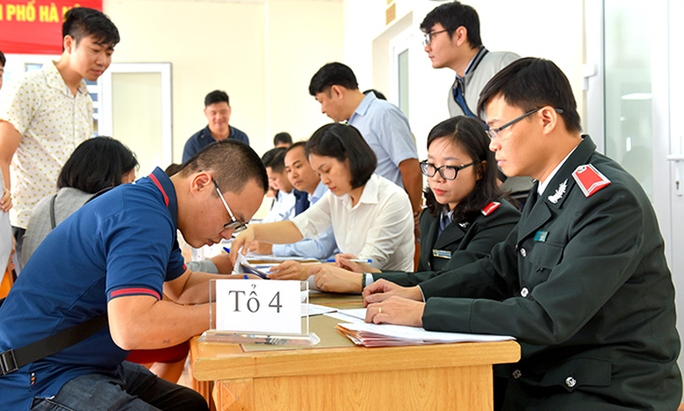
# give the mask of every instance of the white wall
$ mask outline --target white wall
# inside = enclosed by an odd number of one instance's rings
[[[173,93],[174,161],[180,161],[183,145],[189,136],[207,124],[202,112],[204,95],[211,90],[222,89],[230,94],[233,113],[230,123],[247,132],[256,151],[261,154],[271,146],[272,135],[280,131],[289,131],[296,140],[308,138],[317,127],[329,121],[313,98],[308,95],[308,82],[317,69],[328,61],[342,61],[355,71],[361,89],[377,88],[393,99],[388,48],[393,38],[402,34],[411,36],[410,64],[411,82],[410,121],[422,157],[427,133],[432,126],[448,116],[445,99],[454,74],[449,69],[433,70],[421,46],[422,35],[417,27],[427,13],[442,2],[425,0],[396,0],[396,21],[385,25],[386,0],[226,0],[104,0],[104,10],[119,27],[123,38],[114,55],[115,62],[171,62],[173,66]],[[580,72],[583,56],[583,0],[550,3],[543,0],[470,0],[480,15],[483,41],[490,50],[511,50],[523,56],[538,56],[554,60],[569,77],[581,106],[583,101]]]
[[[114,54],[114,62],[172,62],[173,82],[173,159],[180,162],[185,140],[207,124],[202,109],[204,96],[215,88],[225,90],[229,95],[232,108],[231,124],[243,130],[249,135],[252,147],[260,154],[272,147],[272,137],[276,132],[289,131],[295,139],[306,138],[320,125],[326,122],[315,100],[308,95],[308,82],[317,69],[328,61],[341,59],[343,51],[342,1],[284,0],[223,1],[161,0],[104,0],[104,9],[120,30],[121,40]]]
[[[421,44],[422,34],[418,28],[425,15],[443,2],[423,0],[395,0],[397,19],[392,23],[385,25],[386,1],[344,0],[345,24],[345,62],[352,66],[359,79],[360,88],[368,88],[372,85],[382,91],[391,89],[390,67],[385,64],[391,39],[407,31],[415,40],[410,52],[410,123],[418,144],[419,155],[424,156],[427,133],[436,123],[448,117],[446,102],[448,90],[453,80],[453,72],[449,69],[433,70]],[[555,62],[569,78],[577,99],[581,116],[583,112],[583,99],[581,69],[583,58],[584,37],[583,32],[583,0],[575,0],[551,3],[544,0],[470,0],[465,2],[475,8],[480,16],[482,39],[485,46],[492,51],[506,50],[515,52],[523,56],[533,56],[546,58]]]

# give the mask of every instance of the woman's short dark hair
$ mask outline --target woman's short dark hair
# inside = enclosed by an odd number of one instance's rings
[[[474,163],[473,168],[481,176],[470,194],[460,201],[454,210],[453,221],[466,221],[470,219],[490,202],[500,200],[504,195],[503,191],[498,187],[497,180],[498,170],[494,154],[489,148],[490,140],[482,123],[475,119],[464,116],[456,116],[441,122],[432,128],[428,136],[427,145],[428,149],[433,142],[445,138],[450,144],[457,145],[467,153]],[[428,212],[433,216],[438,216],[448,205],[438,203],[429,187],[424,190]]]
[[[352,179],[351,184],[352,188],[357,188],[363,186],[369,180],[377,165],[377,158],[375,154],[361,134],[354,126],[337,123],[332,123],[323,126],[314,132],[312,136],[306,144],[305,149],[307,158],[312,154],[334,158],[341,162],[349,160],[349,166]]]
[[[95,137],[85,141],[77,147],[62,168],[58,177],[57,184],[58,189],[66,187],[75,188],[84,192],[94,194],[104,189],[120,185],[124,176],[132,171],[138,166],[138,162],[133,152],[120,142],[110,137]]]

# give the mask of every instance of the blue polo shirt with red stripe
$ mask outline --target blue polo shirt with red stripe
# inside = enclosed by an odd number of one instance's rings
[[[56,227],[44,240],[29,260],[0,310],[0,351],[19,348],[97,316],[106,311],[108,301],[114,298],[135,295],[147,295],[161,299],[163,283],[177,278],[185,272],[185,265],[177,242],[177,201],[173,184],[163,171],[157,167],[152,174],[133,183],[119,186],[87,203]],[[127,356],[128,352],[118,348],[106,328],[89,338],[58,353],[22,367],[16,372],[0,377],[1,400],[3,409],[29,409],[33,397],[53,397],[66,382],[80,375],[96,373],[116,376],[118,367]]]

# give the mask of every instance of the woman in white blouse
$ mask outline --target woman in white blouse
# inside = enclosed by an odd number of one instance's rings
[[[241,250],[245,254],[250,243],[255,240],[272,243],[293,243],[302,239],[312,237],[332,226],[337,246],[342,253],[354,255],[369,262],[372,267],[389,270],[409,270],[413,268],[414,249],[413,218],[410,201],[405,191],[394,183],[373,173],[377,164],[377,158],[357,129],[352,126],[336,123],[325,125],[316,131],[306,145],[306,152],[311,166],[329,190],[318,202],[292,220],[266,224],[252,225],[235,239],[232,246],[233,254]],[[307,279],[310,266],[304,266],[293,261],[288,261],[271,269],[270,279]]]

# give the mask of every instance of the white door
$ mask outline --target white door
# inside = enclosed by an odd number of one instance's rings
[[[172,161],[172,142],[171,63],[113,63],[100,79],[101,88],[100,101],[99,135],[111,136],[122,142],[135,153],[140,165],[137,177],[148,175],[156,167],[166,168]]]
[[[666,254],[677,291],[678,327],[681,335],[684,330],[684,246],[683,218],[684,212],[683,182],[684,174],[684,152],[682,147],[684,100],[682,93],[684,86],[681,74],[684,70],[684,31],[677,19],[684,11],[684,3],[679,0],[653,0],[649,2],[638,0],[588,0],[586,4],[587,50],[587,63],[585,67],[587,92],[586,130],[605,154],[616,160],[638,179],[651,200],[657,213],[666,246]],[[684,357],[680,356],[680,367],[684,368]]]

